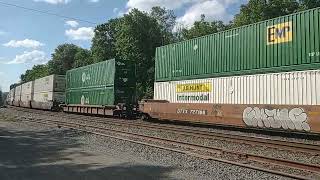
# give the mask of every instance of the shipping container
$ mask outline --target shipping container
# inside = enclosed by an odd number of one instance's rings
[[[15,95],[15,88],[12,88],[9,92],[9,96],[8,94],[9,97],[9,99],[8,104],[10,105],[14,105],[11,103],[13,103]]]
[[[118,104],[133,104],[135,101],[135,69],[132,63],[118,60],[114,59],[110,59],[112,60],[105,61],[95,64],[71,70],[67,72],[66,77],[66,104],[69,105],[96,106],[115,106]]]
[[[65,76],[63,75],[52,75],[48,76],[35,80],[34,87],[34,93],[47,92],[64,92],[65,90],[66,83],[65,82]]]
[[[155,78],[157,82],[164,81],[199,79],[217,77],[269,73],[296,71],[314,70],[320,68],[320,8],[309,10],[277,18],[264,21],[249,25],[186,41],[157,48],[156,53]]]
[[[21,98],[20,105],[21,107],[25,107],[30,108],[31,106],[31,102],[33,98],[34,85],[34,81],[30,81],[30,82],[25,83],[21,85]]]
[[[223,104],[252,104],[275,105],[320,105],[320,70],[311,70],[309,71],[302,71],[278,73],[262,74],[224,77],[188,80],[163,82],[156,82],[154,88],[154,100],[166,100],[172,103],[200,103]]]
[[[15,92],[13,104],[15,106],[20,106],[21,96],[21,92],[22,86],[20,85],[18,86],[17,86],[13,89],[15,89]]]
[[[34,90],[33,99],[31,103],[32,107],[32,108],[41,109],[55,110],[59,110],[59,105],[65,103],[65,91],[66,83],[65,76],[63,75],[51,75],[35,80],[34,85]]]

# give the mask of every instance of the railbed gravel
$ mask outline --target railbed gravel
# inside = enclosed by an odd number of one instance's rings
[[[96,119],[88,116],[78,115],[64,115],[70,117],[68,118],[64,117],[62,113],[60,118],[60,116],[53,117],[57,120],[68,122],[74,122],[97,126],[98,125],[102,127],[110,128],[111,129],[134,133],[164,138],[202,145],[210,147],[214,147],[226,149],[234,151],[242,152],[274,158],[290,160],[300,162],[319,165],[320,163],[320,155],[313,155],[301,152],[293,151],[281,150],[260,146],[254,146],[245,144],[241,144],[228,141],[212,139],[208,138],[199,138],[190,136],[180,135],[173,133],[168,133],[164,131],[158,130],[152,130],[144,128],[125,126],[120,126],[108,124],[108,122],[105,124],[98,122],[93,122],[79,119],[83,118],[87,118]],[[76,119],[72,119],[72,117],[77,117]],[[29,116],[31,115],[27,113]],[[46,117],[46,115],[43,116]],[[230,131],[227,132],[230,133]]]
[[[61,113],[59,114],[54,113],[53,112],[54,116],[50,116],[50,114],[52,115],[52,112],[48,112],[48,114],[35,114],[18,111],[18,112],[14,114],[24,113],[22,115],[26,117],[33,118],[44,118],[49,115],[51,119],[52,117],[56,120],[71,122],[80,122],[84,124],[97,125],[117,130],[120,130],[128,132],[136,133],[153,136],[160,137],[192,143],[208,146],[243,152],[259,155],[270,157],[285,159],[295,161],[314,164],[320,164],[320,157],[300,152],[294,152],[285,150],[281,151],[273,148],[269,148],[260,146],[254,146],[242,144],[220,140],[215,140],[202,138],[198,138],[190,136],[184,136],[172,133],[170,134],[160,130],[152,130],[143,128],[133,127],[135,128],[124,126],[124,127],[107,124],[98,123],[79,119],[84,118],[90,118],[95,119],[92,117],[80,115],[66,114]],[[73,120],[72,117],[77,117]],[[230,133],[230,131],[227,132]]]
[[[290,179],[262,172],[222,163],[209,160],[203,160],[186,155],[169,151],[128,142],[94,135],[64,128],[59,129],[57,127],[24,121],[25,118],[36,118],[37,115],[35,116],[31,114],[27,115],[25,113],[9,111],[0,109],[0,117],[11,122],[17,126],[26,129],[37,131],[50,130],[51,135],[57,135],[65,137],[61,143],[69,144],[69,141],[77,141],[84,145],[83,148],[97,152],[107,153],[116,156],[125,157],[133,160],[140,159],[162,166],[172,166],[181,170],[176,172],[181,179],[256,179]]]

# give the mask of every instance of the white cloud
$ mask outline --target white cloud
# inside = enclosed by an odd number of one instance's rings
[[[226,22],[231,20],[233,16],[227,12],[227,8],[231,5],[237,1],[233,0],[206,0],[208,1],[204,1],[194,4],[186,10],[185,14],[177,19],[178,24],[182,24],[184,26],[188,28],[192,26],[195,21],[200,20],[201,16],[202,13],[206,16],[206,20],[221,20]]]
[[[114,8],[113,11],[113,13],[116,13],[120,10],[118,8]]]
[[[65,31],[66,37],[67,35],[70,39],[75,40],[91,40],[93,38],[94,34],[94,29],[91,27],[80,27],[82,28],[74,29],[70,29]]]
[[[197,2],[197,0],[129,0],[126,5],[129,10],[135,8],[145,11],[149,11],[152,7],[158,6],[163,7],[174,10],[174,9],[178,9],[189,3],[193,2]],[[198,0],[201,1],[203,0]]]
[[[89,0],[89,2],[96,3],[100,1],[101,0]]]
[[[73,20],[68,20],[70,21],[66,21],[66,25],[68,25],[74,28],[77,27],[78,27],[79,23],[78,22]]]
[[[70,2],[72,0],[33,0],[36,2],[45,2],[51,4],[66,4]]]
[[[24,40],[19,40],[21,41],[13,40],[12,40],[7,43],[3,44],[3,46],[8,47],[12,47],[16,48],[20,47],[29,48],[33,48],[35,49],[40,47],[45,45],[44,44],[38,41],[30,39],[26,39]]]
[[[126,5],[127,11],[129,11],[134,8],[139,9],[143,11],[150,11],[152,7],[157,6],[163,7],[174,10],[179,10],[186,9],[184,15],[177,18],[178,24],[188,28],[193,25],[193,23],[201,18],[201,14],[205,14],[207,20],[217,20],[228,21],[232,19],[232,14],[229,14],[227,10],[229,7],[235,4],[239,5],[249,0],[129,0]]]
[[[6,63],[7,64],[43,64],[47,62],[48,60],[47,56],[46,58],[46,53],[42,51],[36,50],[32,50],[34,51],[25,51],[23,54],[17,55],[16,56],[13,60]]]

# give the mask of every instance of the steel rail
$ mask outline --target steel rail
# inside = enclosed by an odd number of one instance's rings
[[[236,135],[228,133],[211,132],[184,127],[179,127],[168,125],[156,124],[158,125],[148,125],[143,123],[131,122],[125,120],[117,119],[117,120],[110,118],[103,118],[91,117],[91,119],[86,119],[86,121],[97,122],[105,124],[110,124],[118,126],[133,126],[145,128],[150,129],[155,129],[169,131],[176,134],[192,136],[203,138],[217,139],[232,142],[238,143],[240,142],[244,144],[252,145],[257,146],[257,145],[262,146],[266,146],[278,149],[293,151],[297,151],[314,154],[315,155],[320,155],[320,145],[302,143],[291,141],[276,140],[267,138],[249,136],[241,135]],[[85,115],[63,114],[67,116],[66,117],[79,119]],[[55,116],[58,116],[59,114],[54,113]]]
[[[131,133],[124,131],[116,130],[108,128],[103,128],[96,126],[82,124],[76,123],[70,123],[53,120],[49,120],[51,122],[55,123],[59,126],[62,126],[66,125],[73,128],[78,128],[78,130],[83,130],[79,127],[90,128],[97,130],[110,132],[132,137],[137,138],[143,138],[144,140],[155,141],[161,143],[170,143],[171,145],[182,146],[185,148],[190,148],[196,150],[202,150],[210,153],[219,154],[227,153],[236,155],[239,157],[244,157],[248,159],[256,162],[260,162],[283,166],[284,167],[288,167],[296,169],[300,169],[306,171],[312,171],[317,173],[320,172],[320,166],[302,163],[280,159],[273,158],[256,155],[252,154],[239,152],[235,151],[225,150],[227,149],[217,148],[211,147],[188,143],[173,140],[164,138],[160,138],[151,136],[143,135],[135,133]],[[35,122],[44,121],[48,121],[48,120],[38,119],[36,120],[28,120],[31,121]]]
[[[128,138],[120,137],[99,132],[96,132],[88,130],[79,127],[89,127],[86,125],[74,123],[69,123],[51,120],[45,120],[41,119],[35,120],[30,120],[30,119],[26,121],[44,124],[49,125],[53,125],[61,127],[69,128],[93,134],[102,136],[116,139],[130,142],[134,143],[148,146],[165,150],[171,151],[188,155],[207,160],[212,160],[229,164],[243,167],[251,169],[269,173],[286,177],[305,180],[309,180],[313,179],[308,177],[292,174],[291,174],[279,171],[272,170],[242,163],[232,161],[223,159],[208,155],[204,155],[190,151],[185,150],[181,150],[174,148],[170,148],[163,146],[153,144],[140,141],[134,140]],[[110,133],[110,129],[103,128],[97,127],[91,127],[89,128],[97,129],[108,132]],[[158,138],[159,142],[165,143],[168,141],[163,139]],[[183,145],[188,147],[188,144],[184,144],[178,141],[179,145],[179,146]],[[122,132],[118,133],[113,130],[112,129],[112,133],[121,134],[123,134],[123,133]],[[133,136],[125,131],[124,135],[128,135]],[[153,136],[147,138],[152,138],[148,140],[154,140]],[[140,136],[144,139],[144,135]]]

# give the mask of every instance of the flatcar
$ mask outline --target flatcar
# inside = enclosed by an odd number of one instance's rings
[[[320,8],[305,11],[265,21],[186,41],[157,48],[156,55],[154,94],[154,100],[145,100],[140,103],[140,109],[145,117],[170,120],[183,121],[247,128],[270,129],[284,131],[293,131],[307,133],[320,133],[320,23]]]

